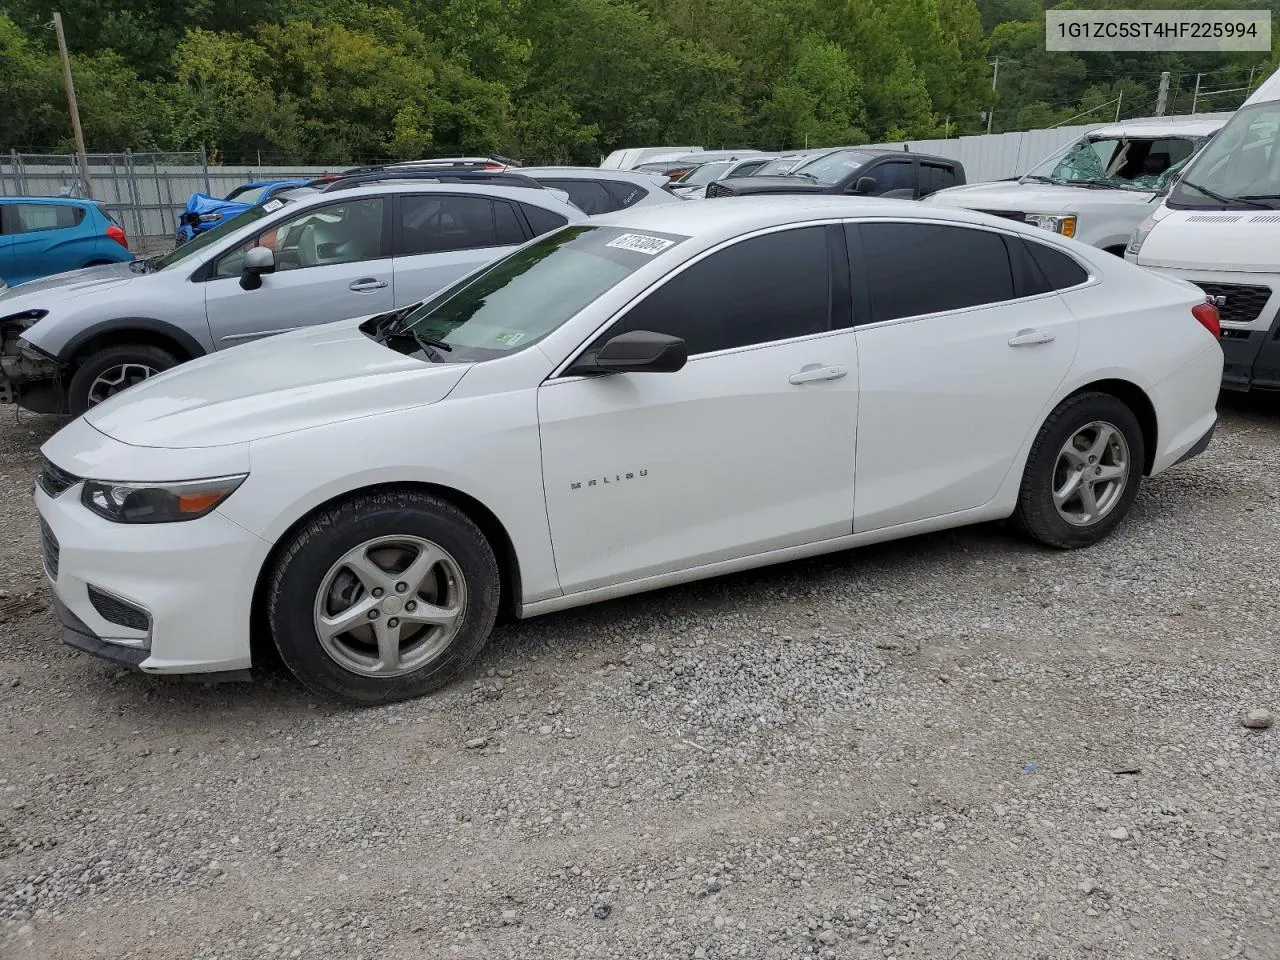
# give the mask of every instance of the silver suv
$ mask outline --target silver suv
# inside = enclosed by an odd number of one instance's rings
[[[519,174],[412,174],[383,172],[357,175],[321,185],[293,188],[243,213],[164,256],[74,271],[0,290],[0,399],[39,413],[81,412],[121,390],[180,362],[255,339],[305,326],[392,310],[418,301],[538,235],[586,216],[563,195]]]

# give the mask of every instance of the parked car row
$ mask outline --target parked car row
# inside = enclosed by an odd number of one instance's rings
[[[707,156],[699,183],[642,170],[394,164],[282,189],[161,257],[34,281],[0,295],[0,367],[22,403],[84,411],[46,444],[37,492],[45,562],[68,643],[151,674],[226,673],[254,666],[256,627],[303,684],[324,694],[367,704],[421,695],[451,682],[476,658],[499,616],[527,617],[717,574],[970,523],[1006,519],[1042,544],[1084,548],[1111,534],[1130,510],[1142,482],[1207,449],[1224,370],[1223,321],[1238,293],[1207,296],[1175,271],[1145,270],[1080,237],[1096,214],[1048,205],[1048,189],[1143,196],[1177,212],[1192,193],[1260,232],[1280,190],[1268,194],[1264,124],[1277,136],[1272,107],[1260,107],[1243,135],[1195,124],[1096,131],[1029,176],[990,189],[1036,191],[1036,203],[979,213],[945,199],[973,192],[958,161],[906,151],[836,148],[793,156]],[[1166,249],[1151,239],[1173,212],[1130,242],[1131,256]],[[1220,193],[1256,158],[1248,192]],[[686,163],[660,154],[637,163]]]

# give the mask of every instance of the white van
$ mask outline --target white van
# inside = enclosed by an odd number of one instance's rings
[[[654,159],[669,156],[673,158],[704,151],[701,146],[671,146],[667,147],[652,147],[621,149],[613,151],[601,162],[600,167],[606,169],[633,169],[640,164]]]
[[[1135,229],[1126,248],[1126,259],[1158,272],[1188,280],[1203,288],[1219,308],[1225,357],[1224,388],[1280,390],[1280,327],[1277,323],[1280,283],[1280,70],[1264,82],[1184,170],[1155,211]]]
[[[1132,119],[1096,128],[1056,152],[1023,176],[1008,180],[973,183],[941,190],[926,198],[924,202],[966,208],[1032,224],[1122,256],[1133,229],[1151,212],[1153,203],[1193,155],[1227,122],[1231,114],[1206,114],[1202,115]]]

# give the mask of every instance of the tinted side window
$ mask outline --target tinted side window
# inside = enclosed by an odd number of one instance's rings
[[[953,168],[937,164],[927,163],[922,163],[920,167],[921,196],[926,196],[936,191],[956,185],[956,176]]]
[[[648,330],[684,338],[690,355],[798,337],[830,330],[830,270],[825,227],[805,227],[743,240],[712,255],[674,277],[635,306],[605,337],[629,330]]]
[[[731,172],[726,179],[730,179],[750,176],[763,165],[766,161],[760,160],[758,161],[750,161],[742,163]]]
[[[84,209],[78,206],[55,204],[16,204],[9,208],[10,215],[6,227],[5,233],[23,233],[74,227],[83,221],[85,214]]]
[[[866,223],[859,225],[865,276],[871,300],[871,323],[982,305],[1014,299],[1014,291],[1009,257],[1000,234],[970,228],[927,223]]]
[[[1018,297],[1039,295],[1050,292],[1051,288],[1041,268],[1032,257],[1028,244],[1022,238],[1005,235],[1003,237],[1009,255],[1014,278],[1015,292]]]
[[[403,197],[401,201],[401,255],[414,255],[497,246],[516,241],[502,239],[499,235],[494,202],[484,197],[430,194]]]
[[[541,180],[546,187],[564,190],[568,195],[571,202],[585,213],[591,215],[611,212],[618,208],[604,186],[596,181],[581,179]]]
[[[648,195],[648,191],[644,188],[635,184],[619,181],[602,181],[605,188],[613,198],[617,205],[615,209],[623,209],[634,205]]]
[[[1060,290],[1084,283],[1088,278],[1087,272],[1072,258],[1061,252],[1031,241],[1026,241],[1026,245],[1045,276],[1051,289]]]
[[[529,204],[521,204],[522,209],[535,235],[540,235],[562,227],[568,222],[567,218],[537,205]]]
[[[876,194],[881,194],[893,190],[901,190],[905,189],[915,191],[915,177],[914,166],[911,161],[891,161],[878,164],[873,167],[864,174],[873,178],[877,181]],[[856,185],[856,180],[850,184],[851,188]]]
[[[527,237],[523,226],[520,222],[512,205],[505,201],[494,201],[493,205],[494,209],[496,236],[499,245],[518,245],[524,243]]]

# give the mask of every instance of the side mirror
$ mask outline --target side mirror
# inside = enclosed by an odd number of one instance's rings
[[[681,370],[689,358],[685,340],[664,334],[642,330],[623,333],[610,339],[597,350],[593,356],[589,353],[583,356],[567,371],[566,375],[587,376],[633,372],[670,373]]]
[[[857,195],[868,195],[873,193],[878,187],[878,182],[874,177],[863,176],[858,179],[854,186],[853,193]]]
[[[271,249],[261,246],[254,246],[247,251],[244,256],[240,286],[247,291],[259,288],[262,284],[262,275],[275,272],[276,266],[274,253]]]

